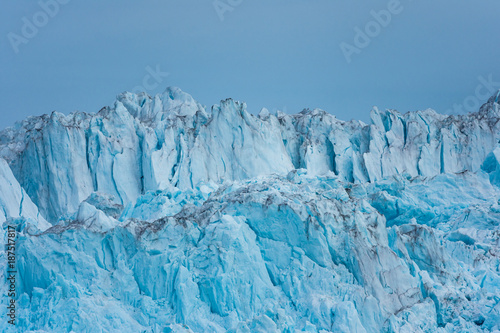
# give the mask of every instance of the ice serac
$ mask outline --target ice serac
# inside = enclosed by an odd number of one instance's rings
[[[364,183],[395,175],[403,175],[431,177],[439,174],[479,170],[485,158],[496,146],[500,138],[498,105],[493,98],[477,113],[464,116],[443,116],[431,110],[410,112],[403,115],[396,111],[381,111],[375,108],[372,112],[370,125],[355,121],[344,122],[321,110],[306,110],[296,115],[262,113],[257,117],[247,112],[245,104],[228,99],[208,112],[189,95],[176,88],[168,88],[164,93],[153,97],[143,94],[123,93],[112,108],[104,108],[96,114],[74,113],[68,116],[56,113],[46,116],[29,118],[15,129],[2,134],[6,143],[1,146],[0,155],[7,159],[17,179],[47,219],[53,223],[64,214],[75,212],[81,203],[92,193],[99,192],[112,196],[115,203],[125,206],[135,201],[140,195],[172,186],[182,189],[194,188],[201,183],[219,184],[226,180],[242,180],[260,175],[277,174],[283,175],[295,168],[305,168],[310,175],[324,175],[331,172],[347,182]]]
[[[4,159],[0,158],[0,223],[3,223],[9,220],[24,218],[32,220],[33,224],[41,230],[47,229],[50,225],[39,213],[37,206],[32,201],[26,192],[19,184],[17,180],[14,176],[8,164]]]
[[[81,203],[92,193],[99,192],[112,196],[116,204],[125,205],[133,202],[144,193],[173,186],[183,189],[193,188],[201,182],[219,184],[224,180],[240,180],[264,174],[289,172],[293,166],[283,144],[276,120],[265,122],[247,112],[246,105],[229,99],[214,107],[210,115],[192,97],[176,88],[169,88],[164,93],[153,98],[143,94],[138,95],[127,93],[120,95],[112,108],[104,108],[95,115],[76,113],[66,116],[54,112],[50,116],[32,117],[22,123],[18,129],[2,134],[15,138],[16,144],[4,139],[8,144],[2,146],[1,154],[9,160],[11,167],[17,178],[48,220],[54,223],[63,215],[75,212]]]
[[[449,117],[430,110],[405,113],[372,109],[370,125],[357,121],[345,122],[318,108],[291,115],[264,109],[256,116],[247,112],[246,105],[228,98],[208,110],[179,88],[170,88],[154,97],[143,94],[122,93],[113,105],[94,114],[74,113],[67,116],[57,113],[29,119],[0,133],[0,223],[18,228],[18,329],[22,331],[53,332],[89,331],[130,332],[495,332],[500,331],[500,111],[495,94],[477,113]],[[0,330],[7,331],[7,323],[0,320]]]
[[[496,147],[490,154],[489,153],[486,159],[482,165],[482,169],[489,174],[489,176],[491,183],[496,185],[500,187],[500,147]]]

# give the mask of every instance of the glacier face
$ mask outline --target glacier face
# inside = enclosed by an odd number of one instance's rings
[[[430,110],[406,113],[372,110],[370,124],[354,121],[344,122],[321,110],[307,110],[295,115],[262,111],[257,116],[247,113],[245,104],[228,99],[208,110],[178,88],[170,88],[155,97],[125,93],[119,96],[113,107],[104,108],[96,114],[74,113],[68,116],[56,113],[28,119],[0,133],[0,222],[17,226],[19,269],[18,329],[22,331],[75,332],[95,331],[126,332],[439,332],[500,330],[500,144],[500,108],[494,95],[477,113],[460,116],[445,116]]]

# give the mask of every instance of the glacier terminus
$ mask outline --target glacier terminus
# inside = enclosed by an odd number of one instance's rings
[[[0,221],[3,227],[2,248],[6,248],[8,226],[16,228],[16,326],[7,323],[8,297],[1,297],[0,331],[7,332],[400,332],[500,332],[500,106],[497,93],[475,113],[448,116],[429,110],[404,113],[373,108],[368,125],[360,121],[343,121],[320,109],[306,110],[294,115],[263,110],[256,116],[247,111],[246,104],[228,98],[209,110],[179,88],[169,88],[157,95],[122,93],[113,105],[93,114],[79,112],[34,116],[0,132]],[[8,294],[7,252],[0,253],[2,295]]]

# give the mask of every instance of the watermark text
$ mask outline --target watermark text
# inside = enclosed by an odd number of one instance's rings
[[[7,260],[7,277],[6,277],[8,289],[8,299],[7,311],[8,323],[12,325],[16,325],[16,280],[17,276],[16,263],[16,231],[15,227],[8,225],[7,230],[6,254]]]
[[[25,16],[21,19],[23,24],[20,31],[20,34],[13,32],[8,32],[7,37],[16,55],[20,51],[19,47],[23,44],[27,44],[38,35],[39,31],[49,23],[50,19],[54,18],[59,12],[62,5],[68,4],[71,0],[40,0],[38,3],[40,10],[35,13],[29,18]]]

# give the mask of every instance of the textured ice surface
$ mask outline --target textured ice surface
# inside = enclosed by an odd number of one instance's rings
[[[155,97],[126,93],[119,96],[114,106],[94,114],[74,113],[68,116],[56,113],[29,119],[0,133],[0,222],[18,226],[18,250],[19,290],[17,327],[20,331],[61,332],[376,332],[493,332],[500,329],[500,110],[494,97],[476,113],[462,116],[444,116],[430,110],[407,113],[373,110],[371,124],[341,121],[321,110],[307,110],[295,115],[262,111],[257,117],[248,113],[244,104],[229,99],[207,111],[189,95],[174,87]],[[5,319],[0,328],[7,330]],[[0,258],[5,265],[5,253]]]

